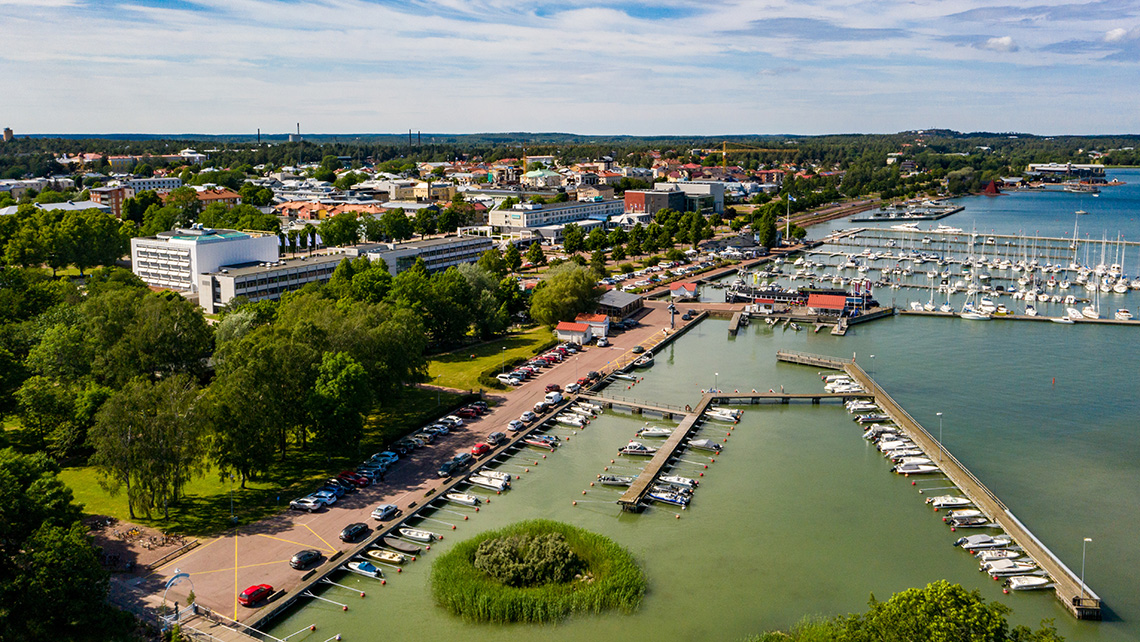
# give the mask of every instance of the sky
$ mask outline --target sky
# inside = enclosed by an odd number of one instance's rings
[[[908,0],[433,0],[0,0],[0,124],[18,133],[285,133],[296,129],[311,133],[421,132],[464,133],[517,131],[644,135],[886,133],[923,128],[1051,134],[1140,133],[1140,0],[1054,1]]]

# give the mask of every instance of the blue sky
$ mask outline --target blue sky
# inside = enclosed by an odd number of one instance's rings
[[[422,131],[426,132],[557,131],[591,134],[669,135],[673,134],[890,132],[931,127],[1052,134],[1140,133],[1140,0],[986,2],[979,0],[662,0],[658,2],[507,0],[0,0],[0,124],[22,133],[146,132],[183,133],[287,132],[299,121],[303,131],[327,133]]]

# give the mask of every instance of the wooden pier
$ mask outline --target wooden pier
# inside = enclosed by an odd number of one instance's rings
[[[649,404],[637,400],[620,397],[605,397],[593,394],[580,393],[577,399],[598,405],[606,409],[619,408],[628,408],[633,414],[642,414],[646,412],[659,415],[667,419],[682,419],[693,411],[688,409],[666,404]]]
[[[776,352],[776,357],[778,361],[807,365],[835,370],[843,370],[845,366],[852,362],[849,360],[794,351],[781,350]]]
[[[785,352],[777,355],[779,360],[819,367],[829,367],[823,364],[840,364],[841,368],[868,391],[883,410],[939,467],[950,481],[986,515],[1012,538],[1052,579],[1057,597],[1077,619],[1099,620],[1101,616],[1101,599],[1087,585],[1023,525],[1000,499],[994,494],[888,394],[856,362],[817,355]]]
[[[736,312],[732,315],[728,329],[729,336],[736,336],[740,327],[742,318],[742,312]]]
[[[705,411],[714,398],[712,394],[706,393],[702,397],[695,409],[684,417],[679,425],[661,447],[623,495],[619,498],[618,503],[625,510],[635,511],[640,510],[642,502],[652,483],[697,426],[699,418]]]
[[[1112,325],[1125,326],[1140,326],[1140,320],[1135,319],[1129,320],[1120,320],[1112,318],[1099,318],[1095,319],[1085,318],[1074,319],[1074,324]],[[1021,314],[1009,314],[1005,315],[992,315],[990,320],[997,321],[1005,320],[1012,321],[1053,322],[1054,317],[1040,315],[1032,316]],[[901,309],[900,313],[905,315],[955,318],[961,316],[957,313],[934,311]]]

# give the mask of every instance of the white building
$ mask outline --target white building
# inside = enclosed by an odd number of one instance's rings
[[[279,241],[275,235],[238,232],[234,230],[204,228],[198,225],[188,229],[177,229],[152,236],[131,239],[132,272],[149,285],[193,292],[198,288],[198,275],[218,271],[222,266],[253,263],[277,262]]]
[[[612,216],[624,214],[624,201],[615,199],[546,204],[520,204],[508,210],[498,209],[492,210],[489,215],[489,222],[492,226],[506,228],[539,227],[580,221],[590,219],[603,222]]]
[[[225,308],[236,297],[244,297],[251,301],[279,299],[283,293],[296,290],[311,282],[324,283],[328,281],[339,264],[346,257],[342,254],[328,254],[314,256],[222,267],[216,271],[197,275],[198,302],[207,314],[214,314]]]
[[[152,190],[158,192],[168,192],[182,186],[182,182],[180,178],[176,177],[155,177],[151,178],[135,178],[124,181],[123,185],[130,189],[132,197],[143,191]]]
[[[372,260],[384,260],[392,276],[412,267],[417,259],[423,259],[429,272],[441,271],[453,266],[476,262],[483,253],[493,247],[493,241],[487,236],[451,236],[447,237],[402,243],[382,243],[360,248],[349,248],[349,255],[355,252]]]

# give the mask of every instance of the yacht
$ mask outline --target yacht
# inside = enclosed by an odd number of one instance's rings
[[[1016,575],[1023,575],[1037,570],[1037,566],[1030,562],[1025,562],[1006,559],[1001,559],[980,563],[981,570],[986,572],[993,577]]]
[[[900,463],[893,468],[893,472],[904,475],[917,474],[928,474],[940,472],[940,470],[937,466],[930,464],[904,463]]]
[[[1133,314],[1127,309],[1123,308],[1117,310],[1114,315],[1114,319],[1124,321],[1133,319]]]
[[[662,427],[647,425],[636,432],[636,436],[640,438],[667,438],[674,432],[670,429]]]
[[[1005,585],[1009,590],[1030,590],[1050,588],[1053,586],[1050,578],[1042,576],[1030,575],[1020,575],[1010,577],[1006,580]]]
[[[932,505],[936,509],[958,507],[970,505],[972,503],[967,497],[948,495],[927,498],[925,503]]]
[[[631,440],[627,445],[619,449],[619,454],[629,455],[650,456],[654,455],[657,451],[657,449],[646,446],[640,442]]]
[[[970,551],[992,548],[1004,548],[1008,546],[1012,543],[1012,539],[1007,535],[992,536],[985,534],[978,534],[960,538],[954,542],[954,545]]]

